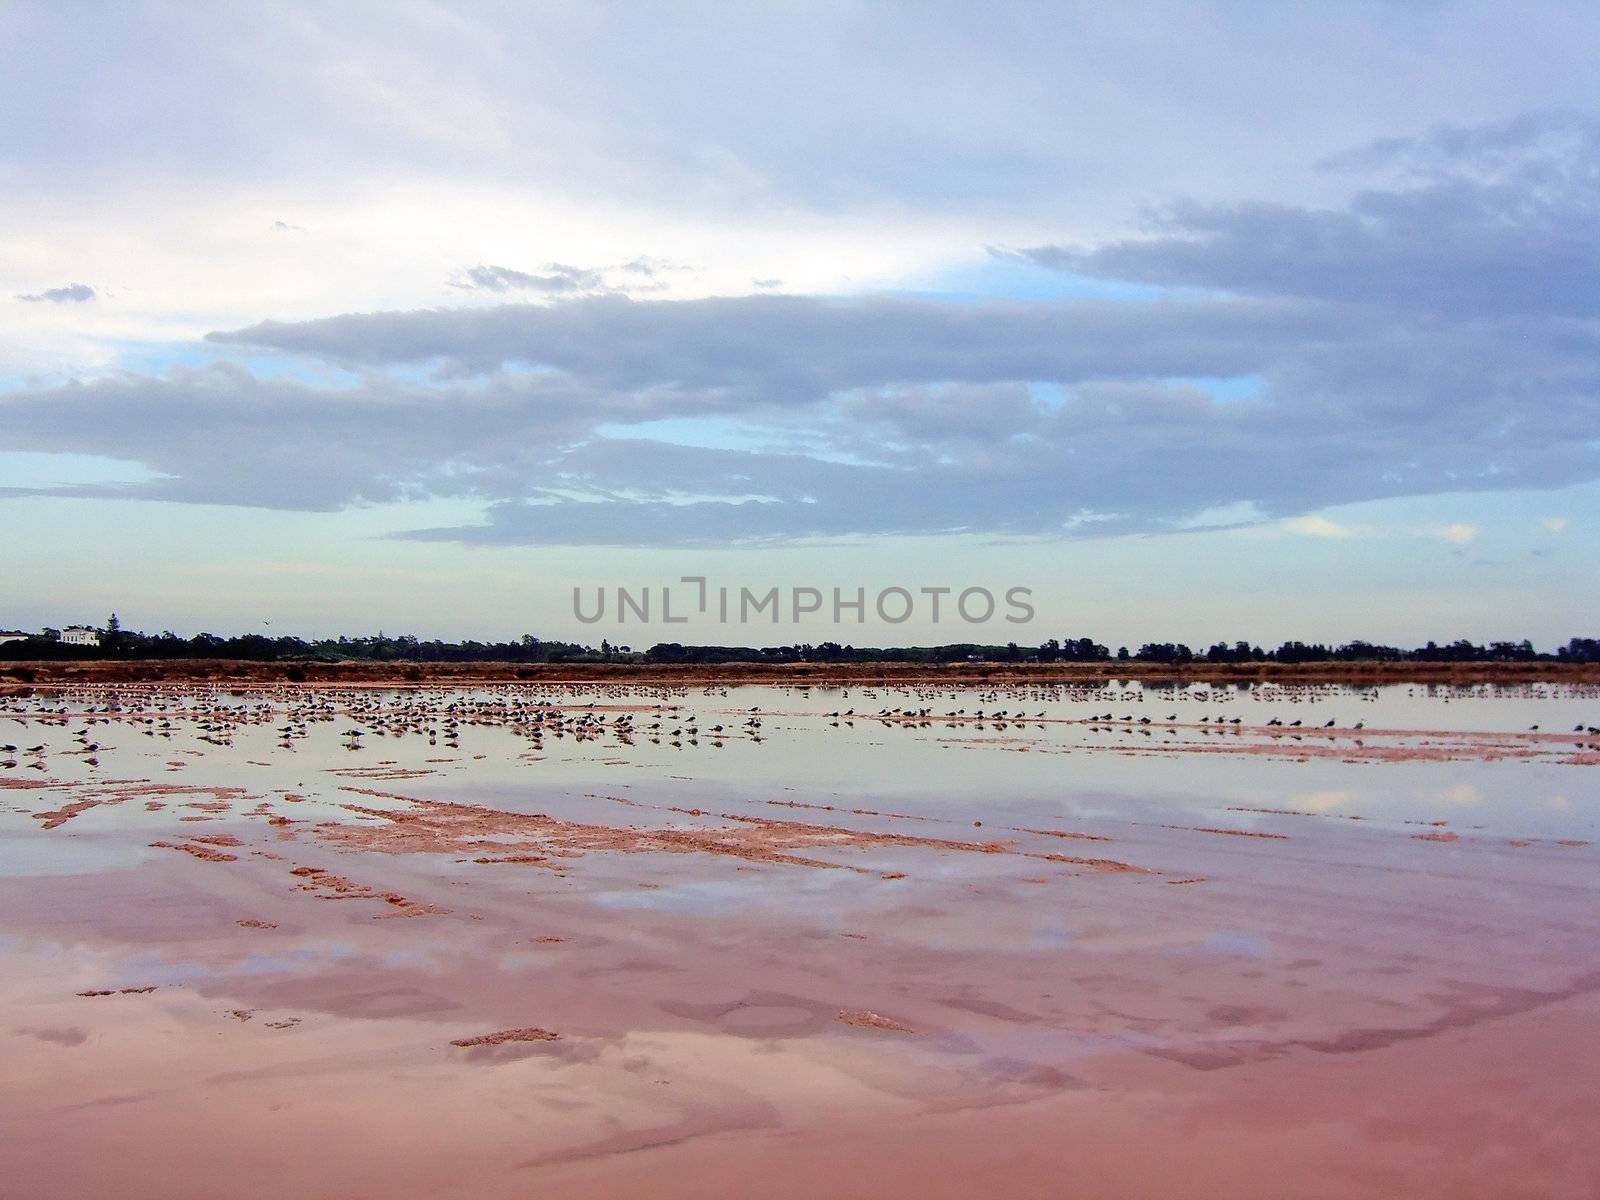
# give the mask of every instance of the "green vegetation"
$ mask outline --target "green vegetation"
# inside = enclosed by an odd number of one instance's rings
[[[1125,661],[1168,664],[1270,662],[1293,663],[1326,662],[1600,662],[1600,638],[1574,638],[1554,652],[1538,652],[1529,641],[1499,641],[1481,645],[1463,640],[1406,649],[1358,641],[1335,645],[1289,641],[1272,650],[1242,641],[1216,643],[1202,651],[1180,643],[1146,643],[1133,652],[1124,646],[1115,651],[1088,638],[1050,639],[1037,646],[960,643],[929,647],[856,647],[835,642],[803,643],[767,648],[659,643],[642,652],[602,640],[600,648],[527,636],[504,642],[422,640],[412,635],[384,635],[308,640],[297,637],[253,634],[230,637],[201,633],[188,638],[169,631],[155,636],[123,629],[114,613],[101,631],[100,646],[71,646],[57,641],[53,631],[0,646],[0,659],[57,661],[92,660],[226,659],[263,662],[462,662],[680,664],[755,663],[949,663],[978,661],[1008,663]]]

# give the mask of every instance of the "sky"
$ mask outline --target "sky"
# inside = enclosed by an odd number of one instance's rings
[[[992,4],[60,4],[13,2],[0,15],[0,534],[0,629],[104,622],[153,631],[369,633],[725,644],[1002,642],[1088,636],[1108,644],[1530,638],[1543,647],[1593,635],[1600,549],[1600,8],[1588,3],[1408,1]],[[662,589],[681,615],[689,578],[784,599],[784,611],[662,622]],[[1002,598],[987,622],[930,610],[941,587]],[[651,622],[617,609],[616,588],[654,595]],[[1004,621],[1010,588],[1025,588],[1031,621]],[[821,613],[793,614],[795,588],[821,592]],[[606,588],[610,615],[581,620]],[[833,612],[833,589],[866,608]]]

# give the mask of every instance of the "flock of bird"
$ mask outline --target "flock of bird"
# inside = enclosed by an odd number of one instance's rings
[[[760,745],[769,716],[756,706],[727,708],[728,688],[712,686],[702,692],[718,715],[703,718],[692,709],[688,688],[615,685],[577,690],[553,684],[523,684],[478,691],[285,688],[259,693],[204,686],[188,688],[134,685],[0,699],[0,718],[46,726],[78,725],[62,752],[96,768],[108,746],[96,736],[95,726],[116,726],[152,739],[171,740],[189,732],[200,744],[231,748],[243,731],[270,726],[277,749],[291,752],[320,727],[342,724],[337,744],[355,754],[383,739],[421,738],[430,746],[459,751],[464,731],[475,728],[504,729],[524,741],[529,752],[540,753],[550,741],[584,743],[606,739],[626,747],[641,741],[678,749],[703,745],[719,749],[736,739]],[[944,689],[908,688],[914,703],[838,708],[821,712],[810,709],[811,689],[780,689],[801,699],[800,711],[784,711],[786,721],[821,717],[832,729],[872,722],[886,727],[995,729],[1070,723],[1097,733],[1242,733],[1270,730],[1269,736],[1347,736],[1364,730],[1367,723],[1272,716],[1262,722],[1223,712],[1183,718],[1174,710],[1164,719],[1107,709],[1084,715],[1038,704],[1144,701],[1150,693],[1103,685],[958,692],[966,707],[939,707],[953,695]],[[1266,689],[1201,688],[1185,693],[1183,699],[1205,703],[1272,700],[1291,704],[1321,701],[1335,694]],[[49,747],[42,743],[29,746],[0,745],[0,768],[45,770]],[[1376,691],[1341,689],[1338,697],[1371,702]],[[856,687],[858,699],[877,701],[877,689]],[[1579,723],[1574,733],[1600,734],[1595,726]]]
[[[928,729],[939,723],[949,729],[968,728],[1001,732],[1025,725],[1044,730],[1051,723],[1084,726],[1092,733],[1150,733],[1160,730],[1175,738],[1182,732],[1243,734],[1261,729],[1279,730],[1296,737],[1295,731],[1323,731],[1358,732],[1365,729],[1365,721],[1357,721],[1345,729],[1333,718],[1315,727],[1299,719],[1288,721],[1275,717],[1258,726],[1239,716],[1207,715],[1186,719],[1173,712],[1164,719],[1106,712],[1085,717],[1054,715],[1043,709],[1030,714],[1024,710],[958,708],[936,712],[931,706],[883,708],[873,712],[850,709],[823,713],[830,727],[852,726],[858,721],[876,721],[886,726],[905,725]]]
[[[379,738],[420,737],[431,747],[457,750],[468,727],[504,729],[523,739],[533,753],[543,750],[547,739],[580,743],[608,738],[623,746],[641,741],[677,748],[707,746],[720,749],[736,737],[758,745],[765,740],[765,718],[758,706],[733,716],[702,719],[675,696],[686,696],[686,689],[649,689],[642,703],[640,690],[611,688],[580,698],[539,696],[534,689],[500,690],[490,697],[461,692],[390,694],[375,690],[287,689],[241,703],[212,689],[125,688],[59,694],[48,700],[0,701],[0,716],[26,725],[57,726],[81,725],[58,752],[79,758],[86,766],[97,767],[106,744],[94,739],[93,727],[117,725],[153,739],[170,740],[191,732],[197,742],[220,748],[232,747],[244,731],[270,725],[278,750],[293,750],[320,726],[344,725],[337,738],[346,751],[359,752]],[[0,745],[0,769],[45,769],[50,746],[42,743],[30,746]]]

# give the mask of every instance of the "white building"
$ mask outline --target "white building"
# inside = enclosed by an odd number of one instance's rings
[[[64,644],[87,646],[99,646],[100,636],[96,630],[90,627],[73,625],[62,629],[60,641]]]
[[[0,644],[26,640],[30,635],[24,632],[18,631],[0,631]]]

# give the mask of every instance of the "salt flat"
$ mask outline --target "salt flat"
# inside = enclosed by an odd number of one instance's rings
[[[1590,1085],[1599,1067],[1600,951],[1593,938],[1600,861],[1600,700],[1594,687],[1145,686],[1112,682],[999,689],[509,685],[444,690],[134,686],[32,691],[1,704],[0,882],[1,1161],[18,1196],[568,1196],[748,1194],[781,1196],[1170,1195],[1589,1197],[1600,1172]]]

